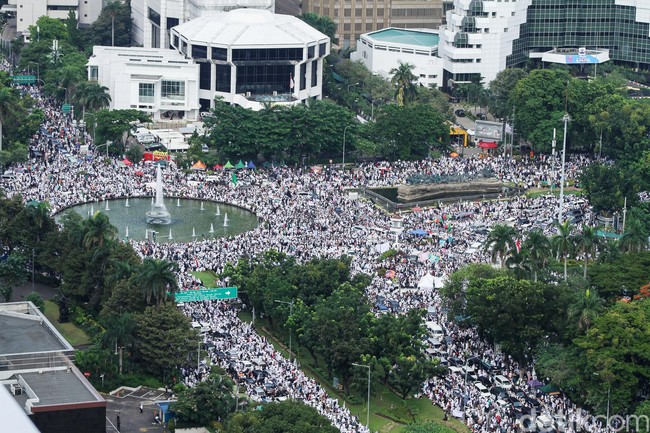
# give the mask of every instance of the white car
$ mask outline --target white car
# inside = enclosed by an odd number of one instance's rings
[[[490,398],[491,396],[489,390],[483,383],[479,382],[475,382],[475,386],[479,392],[481,397],[486,398]]]
[[[511,381],[509,379],[502,375],[496,375],[493,380],[495,386],[499,387],[505,390],[510,390],[513,386]]]

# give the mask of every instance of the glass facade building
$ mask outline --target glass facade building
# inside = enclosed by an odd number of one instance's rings
[[[648,13],[639,13],[639,8],[645,8],[645,12],[650,8],[650,0],[625,1],[615,0],[533,0],[526,12],[526,21],[520,28],[519,38],[514,41],[512,54],[507,57],[507,66],[519,66],[528,60],[530,53],[543,52],[562,47],[580,47],[609,49],[609,56],[613,61],[635,67],[650,68],[650,23],[641,21],[640,17],[647,16]]]

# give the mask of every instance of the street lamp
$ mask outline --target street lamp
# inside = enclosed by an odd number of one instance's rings
[[[572,118],[566,112],[562,119],[564,123],[564,128],[563,145],[562,156],[561,177],[561,181],[559,201],[558,214],[558,223],[562,223],[562,217],[564,194],[565,172],[566,146],[567,136],[567,127],[568,123]]]
[[[292,314],[292,310],[294,302],[295,301],[290,301],[275,300],[276,303],[280,303],[289,305],[290,311],[289,315],[291,318]],[[292,330],[290,326],[290,328],[289,350],[290,358],[290,362],[292,359],[292,354],[293,356],[292,349]]]
[[[353,366],[367,368],[368,370],[368,375],[367,396],[367,419],[366,426],[369,430],[369,426],[370,404],[370,375],[371,369],[369,365],[358,364],[356,363],[352,363]]]
[[[551,194],[553,194],[554,182],[556,177],[555,172],[555,165],[556,143],[556,131],[555,127],[553,131],[552,148],[552,168],[551,173],[552,179],[550,183],[551,190]]]
[[[353,125],[349,125],[344,128],[343,139],[343,144],[342,161],[343,171],[345,168],[345,154],[346,136],[346,132],[349,127]]]
[[[82,137],[82,144],[85,144],[85,130],[86,124],[84,120],[82,118],[78,123],[78,125],[81,131]]]
[[[360,84],[360,82],[356,82],[358,83],[355,83],[347,85],[347,89],[348,93],[350,91],[350,87],[355,86]]]

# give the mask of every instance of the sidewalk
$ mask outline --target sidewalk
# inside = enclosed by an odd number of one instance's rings
[[[158,408],[155,403],[157,401],[166,401],[167,399],[164,391],[143,387],[136,390],[124,390],[118,395],[102,394],[107,402],[106,415],[106,433],[117,433],[117,416],[120,415],[120,432],[125,433],[148,432],[156,432],[161,433],[165,431],[164,426],[154,424],[154,420],[155,412]],[[139,409],[141,402],[143,406],[143,414]]]

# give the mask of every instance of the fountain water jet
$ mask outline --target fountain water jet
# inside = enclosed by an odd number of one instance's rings
[[[105,200],[105,211],[109,211],[110,210],[109,205],[109,204],[108,200]]]
[[[129,201],[128,197],[126,198],[125,207],[130,207]]]
[[[203,211],[204,211],[204,202],[201,202],[201,206],[200,210]]]
[[[147,223],[165,225],[171,223],[171,217],[165,206],[163,198],[162,171],[161,173],[160,165],[157,168],[155,189],[156,191],[155,198],[155,202],[153,202],[154,198],[152,196],[152,210],[146,213],[146,217]]]
[[[169,233],[168,239],[171,240],[173,239],[172,235],[172,231],[170,228]]]
[[[210,225],[210,229],[209,233],[214,233],[214,228],[212,222]]]
[[[220,216],[221,212],[220,214],[220,208],[218,203],[216,206],[216,211],[215,215],[218,216]]]
[[[177,198],[177,207],[180,207],[181,206],[180,202],[180,198]]]
[[[226,227],[228,226],[228,216],[227,211],[224,216],[224,222],[223,226]]]

